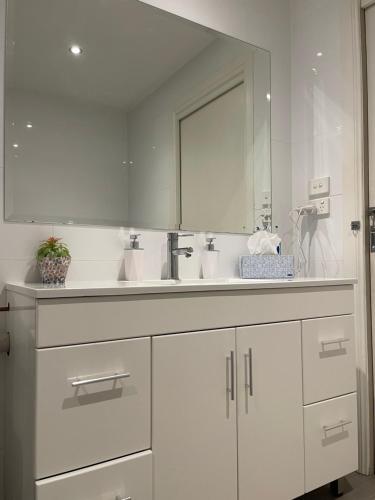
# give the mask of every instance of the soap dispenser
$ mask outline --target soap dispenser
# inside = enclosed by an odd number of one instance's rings
[[[143,281],[144,259],[144,249],[139,247],[139,239],[140,234],[130,234],[130,248],[125,249],[124,264],[125,262],[125,279],[128,281]]]
[[[204,279],[214,279],[218,277],[219,267],[219,258],[220,252],[215,249],[214,242],[216,238],[212,237],[207,237],[206,240],[207,244],[202,256],[202,270]]]

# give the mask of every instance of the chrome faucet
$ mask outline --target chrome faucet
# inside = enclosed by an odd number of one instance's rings
[[[168,274],[168,279],[172,279],[179,280],[179,272],[178,257],[182,255],[189,259],[194,251],[192,247],[184,247],[180,248],[178,247],[179,237],[183,237],[194,236],[193,234],[180,234],[176,232],[169,232],[168,235],[167,258]]]

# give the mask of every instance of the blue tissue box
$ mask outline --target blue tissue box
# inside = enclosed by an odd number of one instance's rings
[[[243,279],[289,279],[294,278],[294,256],[290,255],[282,256],[284,255],[249,255],[245,256],[241,256],[239,265],[240,269],[240,277]]]

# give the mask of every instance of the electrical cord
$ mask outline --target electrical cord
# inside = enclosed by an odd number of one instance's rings
[[[296,231],[297,235],[297,243],[298,247],[297,252],[297,257],[296,272],[297,276],[300,276],[303,268],[304,268],[306,272],[306,265],[308,264],[308,260],[304,251],[302,243],[302,224],[305,217],[317,214],[317,210],[316,206],[312,205],[307,205],[292,209],[289,213],[289,217]],[[295,220],[294,214],[298,217]]]

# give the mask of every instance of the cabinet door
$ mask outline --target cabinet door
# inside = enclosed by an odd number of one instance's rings
[[[301,330],[300,322],[292,322],[241,328],[237,329],[238,440],[239,500],[251,498],[273,500],[289,500],[303,494],[304,490],[303,408],[302,401]]]
[[[154,459],[154,500],[205,500],[209,499],[222,500],[237,500],[237,447],[235,385],[235,329],[172,335],[153,338],[152,352],[153,360],[153,420],[152,443]]]

